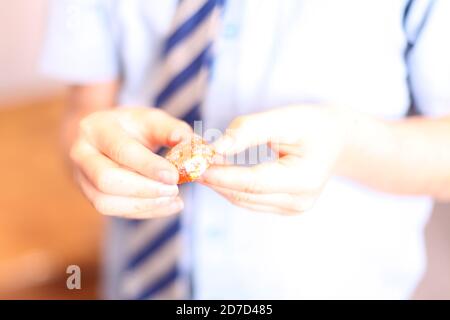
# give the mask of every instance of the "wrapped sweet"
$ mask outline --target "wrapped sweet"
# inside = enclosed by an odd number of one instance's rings
[[[177,168],[179,175],[179,179],[178,184],[182,184],[187,182],[191,182],[199,178],[212,163],[215,152],[212,146],[208,145],[201,137],[195,135],[188,140],[181,142],[175,146],[167,153],[166,158],[168,160]]]

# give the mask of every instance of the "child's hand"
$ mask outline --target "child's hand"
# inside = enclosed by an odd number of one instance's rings
[[[76,169],[76,179],[87,197],[101,214],[129,218],[143,218],[164,217],[181,211],[183,207],[183,202],[178,196],[178,173],[175,167],[165,159],[155,153],[161,146],[172,146],[184,138],[191,135],[191,129],[188,124],[175,118],[160,110],[147,108],[124,108],[115,110],[96,112],[83,119],[80,124],[80,133],[71,150],[71,157]]]
[[[334,171],[348,142],[351,123],[345,113],[338,109],[316,106],[293,106],[255,114],[243,116],[235,119],[228,128],[226,134],[216,142],[216,150],[225,154],[236,154],[250,147],[268,143],[279,154],[279,160],[250,166],[216,165],[210,167],[201,178],[202,183],[212,188],[236,205],[258,211],[264,211],[288,214],[300,213],[310,208],[318,196],[329,177]]]

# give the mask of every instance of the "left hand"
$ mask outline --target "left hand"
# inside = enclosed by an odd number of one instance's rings
[[[338,108],[309,105],[302,105],[275,109],[270,111],[238,117],[231,123],[225,134],[215,144],[217,151],[225,155],[237,154],[252,146],[267,144],[276,151],[279,157],[276,161],[261,163],[253,166],[217,165],[211,166],[201,178],[201,182],[210,187],[236,205],[257,211],[263,211],[290,214],[301,213],[311,208],[330,176],[334,173],[342,158],[349,141],[353,121],[348,112]]]

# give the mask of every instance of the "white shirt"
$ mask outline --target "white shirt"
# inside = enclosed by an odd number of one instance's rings
[[[403,26],[403,15],[407,0],[342,1],[320,0],[227,0],[222,30],[218,38],[212,79],[203,112],[206,127],[224,129],[235,116],[291,104],[310,103],[340,104],[374,116],[392,119],[404,117],[410,105],[407,78],[409,74],[414,101],[419,111],[432,116],[448,114],[450,110],[450,1],[436,1],[420,33],[418,27],[425,16],[428,0],[415,0]],[[424,269],[425,263],[423,232],[432,204],[430,198],[395,196],[374,191],[341,178],[332,178],[312,211],[300,216],[289,217],[251,212],[235,207],[205,187],[193,185],[192,200],[187,200],[187,210],[196,209],[185,226],[189,233],[189,246],[196,298],[368,298],[399,299],[409,297]],[[70,83],[92,83],[122,76],[124,81],[119,104],[149,104],[152,90],[149,84],[158,62],[158,53],[175,9],[176,1],[140,0],[55,0],[52,7],[48,35],[44,51],[43,70]],[[125,227],[123,221],[113,220],[109,228],[105,269],[108,297],[120,297],[117,279],[122,266],[126,240]],[[404,53],[408,39],[415,43],[406,62]]]

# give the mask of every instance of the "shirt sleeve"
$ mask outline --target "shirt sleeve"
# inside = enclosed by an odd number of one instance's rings
[[[411,51],[407,57],[407,62],[409,69],[409,78],[411,91],[415,106],[420,113],[431,116],[441,116],[450,114],[450,1],[446,0],[431,0],[431,4],[427,11],[426,6],[422,5],[424,15],[422,19],[414,19],[421,24],[416,24],[415,28],[406,29],[406,31],[415,32],[414,36],[418,38],[412,45]],[[425,1],[415,0],[419,2],[425,3]]]
[[[119,62],[116,41],[113,26],[112,5],[113,1],[105,0],[51,0],[49,6],[47,31],[44,41],[40,67],[43,74],[69,82],[78,83],[92,83],[105,81],[117,78],[119,70]]]

